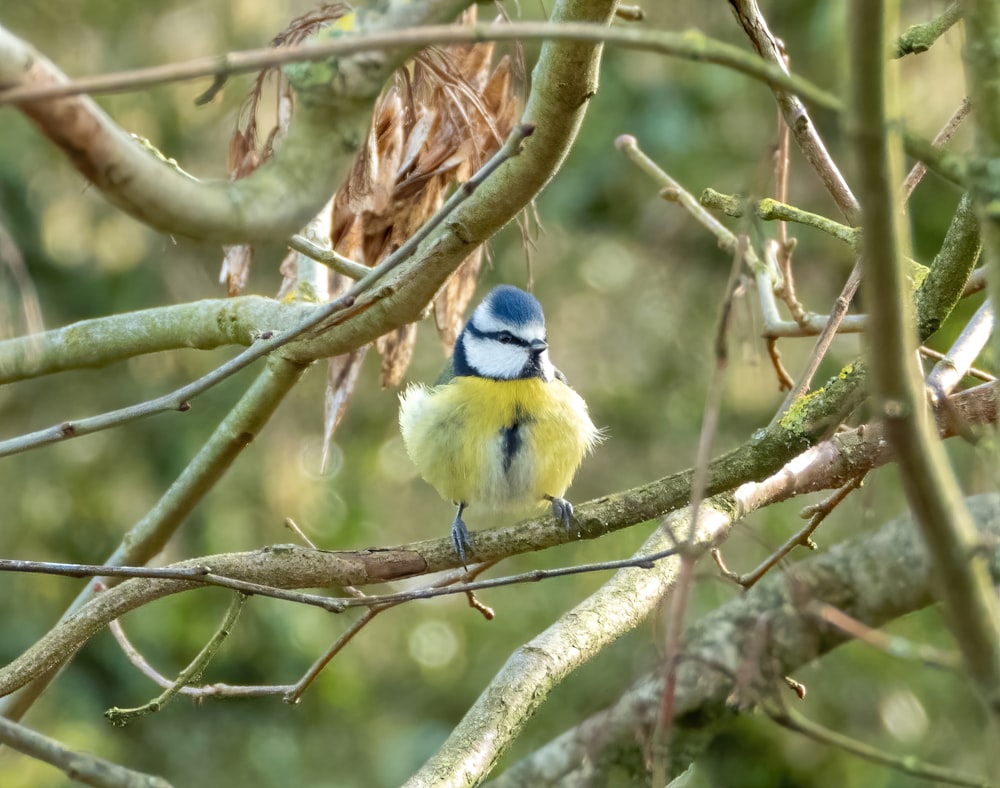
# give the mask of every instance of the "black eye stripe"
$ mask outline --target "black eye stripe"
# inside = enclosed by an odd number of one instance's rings
[[[515,344],[522,347],[530,347],[530,342],[519,337],[506,330],[494,332],[487,332],[480,330],[472,325],[468,325],[466,330],[475,337],[485,339],[497,341],[506,344]]]

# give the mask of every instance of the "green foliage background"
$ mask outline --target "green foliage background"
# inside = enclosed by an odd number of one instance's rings
[[[578,145],[537,205],[544,227],[532,259],[536,293],[546,307],[553,354],[611,438],[583,468],[570,494],[578,501],[645,482],[692,465],[710,367],[712,338],[730,262],[708,235],[614,150],[614,137],[628,132],[686,188],[770,195],[776,109],[767,89],[720,68],[611,49]],[[488,623],[458,598],[416,604],[382,615],[336,659],[297,707],[269,699],[174,704],[126,729],[113,729],[101,717],[105,707],[138,705],[156,692],[105,634],[90,643],[27,718],[28,724],[77,748],[171,779],[176,785],[351,786],[397,785],[435,750],[509,653],[598,586],[603,576],[587,575],[489,592],[497,619]],[[264,432],[196,511],[162,557],[162,561],[291,541],[282,518],[293,517],[322,548],[383,546],[445,534],[452,510],[413,474],[397,432],[396,392],[380,390],[371,360],[337,437],[334,467],[320,475],[323,368],[310,371]],[[218,249],[158,235],[112,209],[19,114],[3,108],[0,136],[0,208],[28,263],[49,328],[112,313],[221,295]],[[196,400],[192,409],[0,461],[5,524],[0,530],[0,556],[99,563],[175,478],[256,372],[248,370]],[[141,3],[39,1],[4,6],[0,21],[33,43],[72,76],[118,70],[265,45],[307,2],[157,0]],[[977,770],[982,716],[965,682],[852,645],[796,675],[811,690],[802,708],[811,717],[888,750]],[[0,388],[0,435],[5,437],[156,396],[206,372],[233,352],[176,352]],[[98,99],[123,127],[144,136],[198,177],[224,177],[228,136],[251,79],[243,76],[206,108],[192,105],[204,84],[182,84]],[[903,786],[908,780],[749,718],[721,735],[706,761],[719,784]],[[294,681],[343,629],[347,621],[316,611],[255,598],[205,680],[273,684]],[[553,693],[511,756],[523,755],[586,715],[612,702],[631,681],[657,664],[664,622],[656,621],[620,641]],[[761,341],[752,292],[739,300],[717,453],[738,444],[767,422],[782,399]],[[168,675],[178,672],[210,636],[228,602],[223,592],[205,591],[172,598],[128,616],[123,625],[148,660]],[[763,3],[774,31],[785,40],[795,70],[828,89],[843,90],[848,53],[841,3]],[[930,137],[963,96],[959,31],[954,30],[930,52],[896,65],[909,124]],[[7,662],[48,629],[79,588],[78,580],[0,574],[0,661]],[[808,306],[825,311],[854,261],[848,249],[814,232],[798,231],[798,284]],[[836,512],[817,537],[822,546],[876,525],[904,507],[892,469],[886,469]],[[723,550],[732,568],[747,571],[798,526],[799,501],[754,515]],[[653,527],[648,524],[611,537],[507,561],[504,573],[627,556]],[[914,256],[926,263],[935,253],[958,194],[930,176],[913,199]],[[725,3],[683,2],[648,5],[649,25],[678,30],[691,26],[746,47]],[[525,285],[528,271],[518,232],[510,227],[494,240],[481,292],[498,280]],[[63,784],[59,772],[15,754],[0,751],[0,785],[22,788]],[[840,218],[798,153],[793,156],[792,202]],[[409,378],[431,381],[444,361],[439,342],[425,325]],[[260,247],[248,292],[274,295],[281,247]],[[695,609],[708,609],[736,596],[707,563],[701,570]],[[971,493],[993,484],[972,448],[952,447]],[[947,646],[935,612],[894,625],[903,634]],[[823,370],[830,373],[859,350],[851,338],[840,340]],[[780,346],[793,374],[812,342],[793,339]],[[841,165],[842,135],[833,118],[817,117]],[[939,10],[938,2],[905,3],[907,25]],[[7,310],[19,308],[8,277],[0,281]]]

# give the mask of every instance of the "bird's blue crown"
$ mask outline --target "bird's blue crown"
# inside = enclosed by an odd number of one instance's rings
[[[484,300],[489,306],[489,310],[494,317],[517,325],[525,325],[531,323],[544,323],[544,316],[541,305],[535,297],[516,287],[508,285],[499,285],[489,292]]]

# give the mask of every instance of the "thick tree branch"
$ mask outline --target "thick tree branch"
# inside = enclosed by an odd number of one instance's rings
[[[89,319],[46,332],[0,341],[0,385],[67,370],[98,367],[146,354],[182,348],[212,349],[227,345],[250,345],[254,340],[254,332],[283,330],[301,322],[315,306],[301,303],[285,304],[259,296],[240,296],[227,299],[211,299]]]

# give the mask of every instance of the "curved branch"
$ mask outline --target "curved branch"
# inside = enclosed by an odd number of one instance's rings
[[[18,106],[66,154],[81,173],[121,210],[165,233],[223,243],[256,242],[285,238],[300,229],[324,204],[350,169],[357,146],[370,122],[371,105],[386,78],[412,54],[413,47],[400,47],[390,50],[362,53],[312,67],[289,75],[301,98],[285,138],[273,157],[248,177],[237,180],[199,181],[139,143],[116,124],[94,101],[86,96],[21,102]],[[67,79],[51,61],[0,26],[0,84],[7,86],[59,85]],[[352,20],[362,30],[376,30],[451,19],[469,0],[430,0],[418,4],[396,1],[383,16],[352,14],[340,22],[341,33]],[[321,90],[319,80],[325,77],[327,81]]]
[[[98,367],[146,354],[183,348],[212,349],[227,345],[249,346],[254,340],[253,332],[280,331],[298,325],[316,306],[298,303],[286,304],[260,296],[239,296],[226,299],[209,299],[85,320],[46,332],[0,341],[0,385],[68,370]]]

